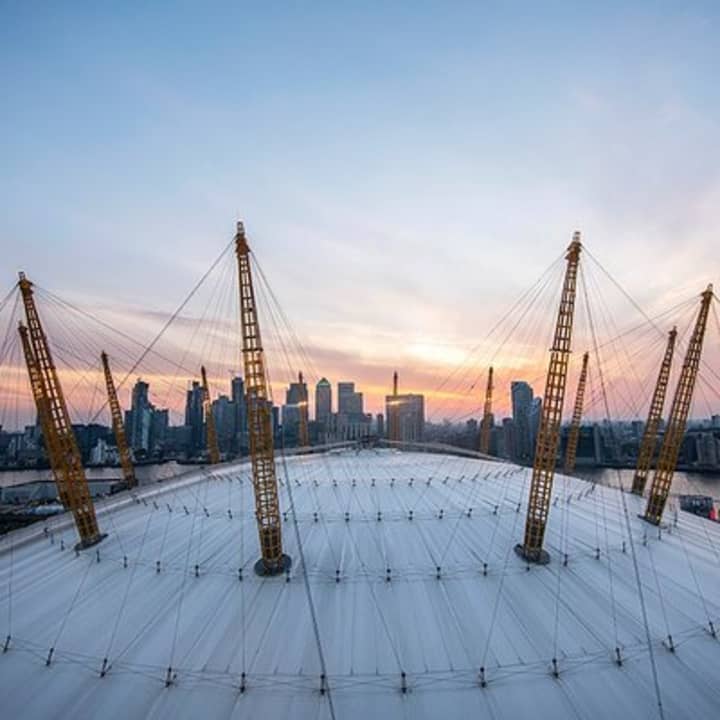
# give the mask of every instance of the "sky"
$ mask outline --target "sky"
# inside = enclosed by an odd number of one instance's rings
[[[236,218],[244,219],[253,250],[314,365],[332,380],[354,379],[367,394],[368,408],[376,412],[397,368],[404,390],[436,391],[516,300],[563,251],[578,228],[588,249],[649,314],[659,313],[720,280],[717,245],[720,220],[720,8],[716,3],[324,2],[308,3],[48,3],[0,1],[0,245],[3,293],[12,286],[19,268],[57,295],[113,316],[145,338],[148,315],[172,312],[233,236]],[[622,324],[630,306],[607,300]],[[524,365],[505,358],[508,382]],[[537,375],[545,361],[541,353],[526,378]],[[438,413],[461,411],[438,402]]]

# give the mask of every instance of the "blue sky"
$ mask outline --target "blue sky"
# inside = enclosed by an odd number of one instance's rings
[[[575,227],[582,230],[589,248],[648,310],[661,309],[719,279],[717,243],[720,197],[720,11],[715,3],[272,3],[61,3],[0,2],[0,198],[0,244],[7,288],[20,267],[56,293],[118,308],[171,311],[232,235],[236,216],[245,218],[253,246],[309,349],[334,358],[334,371],[375,384],[397,364],[421,385],[421,371],[449,367],[565,247]]]

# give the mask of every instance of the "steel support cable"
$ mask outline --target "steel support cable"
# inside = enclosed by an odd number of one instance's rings
[[[648,316],[639,304],[624,289],[590,252],[586,251],[589,257],[621,292],[642,316],[660,333],[664,335],[664,331],[655,324]],[[703,367],[720,382],[720,376],[705,360],[701,358],[700,362]],[[698,369],[699,376],[701,374],[700,368]],[[694,300],[697,302],[697,295]],[[682,349],[678,347],[677,349]]]
[[[253,258],[258,271],[259,278],[261,282],[259,284],[265,287],[270,300],[267,304],[270,310],[273,305],[277,309],[277,313],[285,327],[291,339],[297,347],[303,365],[308,368],[319,378],[320,374],[299,339],[295,331],[293,326],[281,305],[257,259],[253,253]]]
[[[196,512],[192,516],[190,533],[187,539],[187,546],[185,554],[185,564],[180,585],[179,594],[179,598],[176,609],[173,637],[171,645],[168,667],[167,682],[172,680],[172,670],[179,629],[180,618],[184,601],[186,584],[194,535],[197,516]],[[169,512],[168,517],[168,522],[172,516]],[[197,499],[195,510],[197,511]]]
[[[493,631],[495,627],[499,607],[502,596],[505,579],[507,575],[507,569],[510,559],[514,554],[514,548],[512,543],[508,543],[504,561],[499,581],[498,588],[493,606],[486,642],[482,658],[482,668],[487,667],[487,657],[489,652]],[[512,525],[511,532],[511,536],[515,535],[518,519],[521,513],[516,513]],[[527,484],[528,476],[528,470],[524,471],[523,486],[522,490],[524,491]]]
[[[230,326],[230,320],[232,316],[227,313],[231,304],[231,298],[237,296],[237,289],[232,280],[232,263],[228,262],[222,275],[218,280],[217,289],[218,287],[217,299],[214,294],[209,303],[215,298],[215,313],[202,322],[202,327],[206,330],[200,352],[200,358],[208,367],[212,368],[215,361],[218,346],[222,347]],[[237,313],[234,318],[238,317]]]
[[[625,407],[630,417],[635,417],[633,407],[643,408],[649,406],[650,398],[655,386],[648,380],[644,384],[641,392],[643,398],[637,406],[632,406],[629,400],[623,397],[623,393],[613,394]],[[664,350],[666,342],[654,335],[652,343],[638,349],[631,357],[633,359],[647,357],[656,357],[661,350]],[[587,404],[587,411],[586,415],[591,416],[593,410],[602,404],[602,394],[596,386],[591,392]],[[613,380],[606,380],[606,386],[611,393],[618,384],[618,377]],[[625,371],[618,367],[617,371],[621,374]],[[607,371],[608,367],[606,362],[604,366]]]
[[[464,361],[445,378],[440,383],[433,392],[436,393],[443,389],[456,373],[469,365],[471,359],[478,349],[482,347],[484,343],[489,340],[498,329],[508,318],[512,316],[515,312],[536,289],[543,281],[547,282],[546,276],[550,274],[559,266],[564,262],[564,252],[550,264],[530,287],[520,295],[501,318],[495,322],[482,341],[474,346],[468,353]]]
[[[606,327],[613,330],[613,335],[617,336],[619,332],[608,306],[603,296],[600,288],[589,268],[585,271],[584,267],[582,273],[586,299],[588,295],[588,277],[594,286],[594,294],[597,298],[599,302],[601,318],[605,316]],[[630,372],[638,386],[642,387],[642,383],[637,374],[634,364],[628,356],[626,344],[622,343],[620,346]],[[626,373],[622,372],[621,377],[625,382],[625,386],[628,400],[633,397],[632,391],[627,381]],[[613,342],[611,346],[613,357],[619,360],[620,354],[618,353],[616,343]],[[639,416],[639,408],[634,404],[634,410],[635,416]],[[601,362],[598,350],[598,362]]]
[[[88,577],[90,568],[95,564],[95,559],[89,556],[85,556],[86,565],[80,581],[74,593],[69,606],[64,615],[61,621],[54,641],[49,651],[47,662],[51,660],[69,618],[73,610]]]
[[[99,373],[97,361],[99,353],[87,340],[82,327],[77,324],[72,314],[63,313],[57,303],[43,293],[38,293],[38,299],[43,301],[46,311],[46,327],[51,327],[47,335],[52,337],[52,349],[56,357],[66,365],[66,372],[78,376],[65,394],[68,401],[71,405],[75,416],[91,423],[92,409],[99,386],[97,377]],[[83,395],[79,400],[85,406],[82,413],[78,406],[78,393]],[[92,394],[88,405],[87,392],[89,388]],[[72,358],[75,362],[67,358]]]
[[[598,345],[600,350],[620,339],[640,329],[649,327],[651,329],[656,330],[657,328],[644,322],[625,330],[603,342]],[[653,323],[670,314],[679,308],[692,306],[694,308],[697,299],[693,297],[668,309],[650,319]],[[452,416],[450,420],[461,421],[477,415],[482,408],[479,404],[477,407],[458,416]],[[533,385],[543,379],[541,375],[531,381],[530,384]],[[665,342],[664,336],[660,336],[658,342]],[[637,354],[639,355],[641,351],[638,349]]]
[[[148,345],[146,345],[140,355],[127,372],[122,379],[116,386],[117,390],[121,389],[130,377],[144,360],[182,311],[187,305],[207,279],[234,245],[234,240],[229,243],[204,274],[164,324],[162,328]],[[96,415],[93,420],[97,418],[104,407]]]
[[[253,252],[253,259],[258,272],[259,286],[267,296],[266,300],[267,310],[273,316],[278,338],[282,338],[281,324],[285,329],[298,350],[299,364],[310,370],[310,373],[319,379],[320,373],[298,337],[293,326],[279,301],[257,259]],[[290,352],[287,346],[283,343],[288,365],[289,377],[294,378],[294,369]],[[346,476],[350,478],[346,467]]]
[[[192,333],[189,339],[184,345],[183,351],[180,362],[174,362],[173,374],[163,401],[164,406],[169,403],[170,394],[176,386],[178,377],[194,344],[200,330],[206,321],[213,301],[220,285],[220,278],[217,278],[203,307],[202,313],[196,323],[194,323]],[[228,270],[231,264],[229,261],[223,268],[223,277],[228,274]],[[197,368],[192,372],[192,376],[197,377],[199,368]],[[209,274],[205,276],[209,280]],[[165,329],[170,326],[166,325]]]
[[[273,290],[254,252],[252,252],[253,261],[258,272],[260,283],[266,289],[268,297],[268,309],[274,307],[281,322],[287,331],[290,337],[290,342],[294,343],[298,352],[298,358],[303,365],[319,380],[321,376],[318,369],[300,341],[293,326]],[[288,356],[290,377],[294,377],[294,369],[290,358]],[[280,331],[280,324],[278,324],[278,334]]]
[[[110,657],[117,634],[127,603],[132,585],[140,562],[147,538],[150,525],[154,514],[148,511],[146,521],[136,559],[133,564],[123,596],[119,611],[115,615],[115,619],[113,627],[105,654],[105,659],[109,663],[105,669],[109,670],[112,664]]]
[[[554,274],[562,267],[563,256],[562,256],[552,264],[527,293],[523,295],[520,301],[516,302],[501,320],[496,323],[483,341],[476,346],[478,348],[489,341],[490,337],[498,330],[512,314],[515,318],[514,322],[507,331],[489,359],[482,362],[483,371],[476,378],[471,385],[471,390],[482,377],[486,366],[492,364],[506,345],[517,329],[547,290],[551,287],[551,282],[554,278]],[[460,385],[465,385],[468,375],[472,369],[468,357],[467,365],[456,387],[456,392],[460,392]],[[434,392],[435,395],[446,386],[456,372],[454,369],[441,383]],[[435,418],[442,408],[441,404],[441,408],[433,412],[429,419]]]
[[[82,413],[78,409],[72,399],[66,393],[66,401],[72,411],[72,414],[76,417],[83,417]],[[74,354],[75,350],[72,341],[69,341],[71,346],[70,352]],[[65,328],[61,326],[61,331],[63,334],[63,338],[65,338]],[[52,350],[54,351],[56,346],[52,342]]]
[[[326,664],[314,602],[312,595],[297,517],[295,508],[292,484],[288,474],[286,458],[284,452],[281,452],[281,462],[286,480],[288,497],[293,517],[293,525],[295,532],[297,549],[302,570],[303,582],[310,612],[314,635],[317,647],[321,671],[324,679],[328,677]],[[331,688],[329,684],[325,688],[325,692],[328,702],[328,707],[332,720],[336,719]]]
[[[8,322],[3,337],[3,341],[0,347],[0,365],[4,365],[6,356],[8,353],[17,342],[17,324],[19,317],[18,309],[20,298],[19,290],[15,296],[12,309],[8,316]]]
[[[264,276],[260,274],[260,281],[258,284],[258,294],[260,301],[264,304],[271,323],[270,328],[271,335],[274,332],[276,340],[285,360],[288,371],[292,377],[291,359],[287,348],[283,339],[277,317],[276,318],[275,309],[267,296],[267,285],[264,281]],[[332,543],[330,541],[329,533],[324,516],[321,514],[320,518],[322,523],[334,564],[337,569],[338,563]],[[285,451],[284,441],[285,439],[285,434],[283,430],[281,437],[281,453],[284,463]],[[288,497],[291,490],[290,486],[292,482],[286,472],[286,482],[288,486]],[[294,521],[297,522],[294,504],[291,509],[293,514]]]
[[[524,323],[524,331],[513,341],[513,345],[520,348],[521,356],[523,348],[538,348],[547,346],[546,337],[552,334],[543,322],[530,322],[533,313],[538,313],[536,307],[541,306],[542,310],[540,317],[545,318],[550,317],[550,306],[556,303],[555,291],[553,287],[556,273],[548,275],[543,284],[537,288],[537,292],[528,300],[528,304],[519,312],[516,320],[506,333],[501,342],[492,355],[483,365],[497,365],[497,359],[512,337],[516,336],[517,329]],[[502,372],[497,372],[496,387],[502,380]],[[533,365],[541,363],[539,353],[537,361],[533,361]],[[471,389],[478,382],[480,378],[477,378]],[[558,266],[558,273],[562,270],[562,266]],[[450,420],[458,420],[456,415]],[[527,359],[524,364],[529,364]],[[497,405],[498,396],[495,400]]]
[[[553,657],[558,659],[558,639],[559,629],[560,607],[562,568],[565,565],[557,562],[557,581],[555,597],[555,610],[553,640]],[[569,505],[566,501],[562,503],[563,509],[560,524],[560,535],[559,542],[560,550],[566,558],[568,554],[568,525]],[[564,474],[562,476],[562,491],[561,495],[563,499],[567,496],[568,476]]]
[[[619,642],[614,580],[612,566],[605,499],[601,499],[602,518],[607,559],[609,589],[611,598],[611,609],[612,623],[616,652],[619,656]],[[605,390],[602,361],[597,343],[597,334],[589,298],[588,285],[584,268],[580,267],[580,281],[587,321],[595,351],[597,370],[600,380],[601,387]],[[596,540],[596,546],[599,553],[600,544],[597,521],[597,496],[603,492],[595,493],[598,485],[596,482],[593,486],[593,510],[595,518]],[[590,374],[590,380],[591,386],[593,374]]]
[[[201,564],[201,551],[202,553],[204,539],[206,522],[209,518],[204,511],[200,517],[200,526],[199,537],[196,545],[195,558],[195,565],[198,566]],[[207,499],[209,487],[211,480],[209,477],[203,484],[204,486],[203,507],[207,509],[208,505]]]
[[[297,515],[295,508],[292,484],[288,471],[286,457],[283,450],[280,455],[286,482],[286,488],[290,504],[296,538],[296,542],[302,567],[304,585],[312,618],[313,628],[318,649],[322,672],[327,679],[327,674],[317,618],[311,591],[307,566],[305,560]],[[372,596],[384,629],[399,668],[403,667],[396,647],[391,635],[384,615],[381,610],[371,583],[368,577],[368,587]],[[331,716],[335,718],[330,689],[328,686],[327,691]],[[359,551],[355,542],[357,555],[363,564]],[[262,281],[259,285],[263,285]]]
[[[463,520],[467,520],[466,514],[461,510],[455,522],[447,543],[441,555],[439,565],[442,566]],[[478,495],[481,491],[481,482],[476,481],[475,483],[470,482],[471,488],[470,495],[466,504],[466,508],[473,508]],[[504,488],[505,494],[503,498],[503,503],[506,497],[510,478],[509,476],[505,479]],[[499,521],[494,525],[493,532],[493,539],[498,525]]]
[[[14,282],[6,294],[2,298],[0,301],[0,313],[3,311],[6,305],[9,301],[11,297],[18,292],[18,282]]]
[[[42,295],[56,303],[59,308],[66,308],[93,321],[102,327],[108,329],[120,337],[127,340],[141,348],[145,348],[141,342],[127,334],[114,328],[91,313],[85,311],[74,305],[65,301],[47,290],[43,290]],[[95,372],[97,368],[94,358],[98,355],[100,349],[110,350],[111,355],[123,356],[131,363],[136,359],[136,355],[132,353],[120,343],[116,343],[112,335],[101,338],[101,345],[108,346],[93,348],[88,354],[94,359],[89,362],[83,358],[78,359],[85,364]],[[146,365],[146,370],[157,376],[159,382],[167,382],[162,375],[163,369],[154,370]],[[177,363],[154,350],[148,355],[156,357],[170,364],[177,364]],[[100,408],[95,416],[96,420],[104,408]],[[189,369],[183,368],[186,372],[191,373]]]
[[[14,568],[14,563],[15,537],[13,533],[10,533],[9,561],[9,565],[7,599],[8,603],[7,610],[7,630],[5,638],[2,640],[3,644],[3,652],[9,649],[9,645],[12,638],[13,626],[13,590]]]
[[[488,566],[490,565],[498,530],[503,513],[501,508],[507,504],[509,491],[511,484],[511,480],[514,474],[505,474],[503,480],[501,489],[496,483],[493,487],[498,487],[501,495],[500,499],[495,498],[496,502],[494,504],[498,508],[497,512],[494,511],[490,514],[498,519],[494,523],[490,538],[490,542],[484,554]],[[488,503],[491,505],[494,503]]]
[[[245,677],[247,670],[247,648],[246,615],[245,583],[243,581],[240,588],[240,629],[242,637],[241,648],[241,677]],[[245,499],[246,487],[252,487],[252,481],[245,482],[242,478],[240,481],[240,515],[243,520],[240,524],[240,567],[244,567],[246,562],[245,533]]]
[[[626,343],[620,343],[621,352],[617,352],[618,341],[613,341],[610,345],[613,358],[621,370],[619,379],[625,384],[625,392],[621,396],[631,404],[631,410],[636,417],[640,412],[636,402],[633,402],[634,395],[628,381],[628,375],[632,375],[637,386],[642,387],[642,383],[637,374],[634,364],[629,356]],[[591,266],[586,269],[583,269],[583,281],[588,287],[591,282],[594,286],[594,296],[598,299],[600,319],[605,321],[606,332],[616,338],[620,333],[599,286],[591,272]],[[627,364],[623,367],[620,362],[623,355]],[[604,365],[603,369],[610,369]],[[597,362],[602,362],[599,357]]]
[[[20,366],[20,344],[17,340],[17,332],[15,332],[15,342],[11,342],[9,337],[5,339],[9,341],[7,348],[7,355],[10,363],[10,367],[18,367],[18,372],[12,372],[14,384],[13,388],[3,387],[2,397],[0,401],[0,427],[21,427],[19,420],[19,399],[23,391],[21,387],[23,375],[27,379],[27,373],[22,373]],[[7,376],[11,374],[6,371]],[[10,332],[10,326],[7,331]]]
[[[642,614],[648,652],[650,660],[654,688],[660,720],[664,720],[665,716],[660,687],[656,660],[653,646],[646,605],[632,530],[630,518],[624,486],[620,472],[617,469],[617,474],[623,506],[623,514],[627,529],[637,588]],[[597,363],[600,384],[603,396],[603,401],[606,415],[609,425],[611,436],[614,435],[609,404],[601,365]],[[596,334],[591,324],[591,331],[596,362],[599,358],[599,353]]]
[[[707,619],[709,628],[711,629],[711,634],[716,635],[713,626],[712,619],[708,605],[704,594],[702,590],[698,579],[697,574],[685,541],[683,536],[683,532],[681,530],[675,534],[679,537],[693,581],[697,592],[701,600],[703,611]]]

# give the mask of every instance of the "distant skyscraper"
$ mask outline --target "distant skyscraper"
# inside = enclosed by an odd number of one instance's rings
[[[190,428],[190,450],[193,455],[204,446],[203,411],[203,389],[199,382],[193,380],[191,388],[187,390],[185,413],[185,425]]]
[[[332,411],[332,389],[331,385],[327,379],[323,377],[316,385],[315,400],[315,418],[318,423],[323,423],[326,427],[330,417]]]
[[[348,414],[352,412],[354,393],[355,395],[355,387],[354,382],[338,382],[338,413],[343,414]]]
[[[235,418],[233,445],[232,449],[236,452],[240,452],[248,447],[247,408],[244,387],[244,381],[242,377],[234,376],[231,382],[231,397]]]
[[[305,382],[291,382],[286,392],[286,401],[282,408],[282,418],[283,432],[285,439],[294,442],[298,440],[301,408],[299,404],[307,399],[307,386]]]
[[[363,408],[363,394],[355,391],[355,382],[338,382],[338,414],[349,416],[362,415],[364,411]]]
[[[533,456],[532,439],[532,425],[531,420],[533,400],[533,388],[525,381],[512,381],[511,386],[512,411],[515,436],[514,449],[515,453],[513,459],[518,462],[527,463],[531,461]]]
[[[425,423],[424,412],[424,396],[420,394],[400,394],[386,396],[386,417],[393,414],[397,417],[399,440],[405,442],[419,442],[423,440]]]
[[[534,459],[535,448],[542,414],[542,398],[538,397],[535,397],[532,403],[530,419],[531,433],[531,457]]]
[[[152,407],[149,402],[149,384],[139,379],[134,386],[132,392],[131,409],[128,414],[129,424],[128,432],[131,448],[136,453],[147,453],[150,449],[150,439],[152,415]]]
[[[235,425],[236,421],[234,404],[227,395],[221,395],[212,402],[212,411],[215,422],[217,436],[219,449],[223,453],[231,452],[233,440],[235,434]]]
[[[502,457],[506,459],[512,459],[516,456],[515,443],[515,424],[511,418],[504,418],[502,422],[502,430],[500,436],[502,438],[501,443],[502,448],[499,454]]]
[[[167,440],[169,424],[169,411],[166,409],[152,409],[151,431],[150,444],[153,452],[162,452]]]

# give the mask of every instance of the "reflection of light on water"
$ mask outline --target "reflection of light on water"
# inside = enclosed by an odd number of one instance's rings
[[[672,483],[671,495],[692,494],[710,495],[715,498],[716,502],[720,502],[720,473],[696,473],[681,471],[677,471],[674,475]],[[623,484],[626,489],[632,485],[634,470],[628,469],[598,468],[596,469],[580,469],[575,473],[578,477],[613,487],[619,487],[618,471]],[[651,471],[648,480],[648,488],[652,481],[653,475]]]
[[[172,460],[164,463],[136,466],[136,474],[141,484],[148,484],[161,480],[166,480],[189,471],[198,467],[193,465],[180,465]],[[37,482],[55,482],[51,470],[23,469],[25,470],[9,470],[0,472],[0,488],[5,488]],[[118,467],[88,467],[85,472],[89,483],[108,483],[122,480],[122,470]]]

